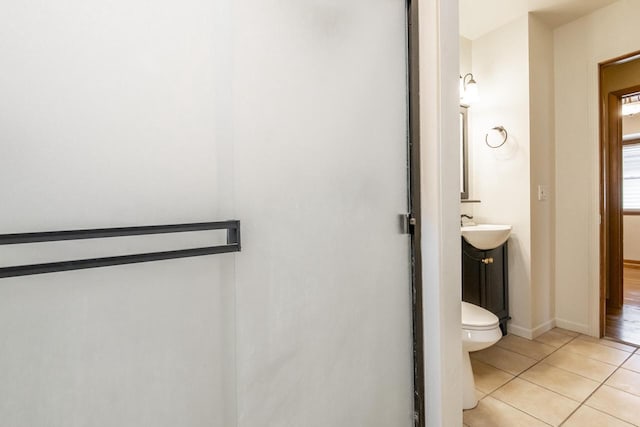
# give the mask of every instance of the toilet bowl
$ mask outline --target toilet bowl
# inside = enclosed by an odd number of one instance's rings
[[[499,325],[499,319],[492,313],[478,306],[466,302],[462,302],[462,326],[461,330],[462,338],[462,351],[463,355],[462,366],[463,409],[470,409],[476,407],[478,402],[475,392],[475,383],[469,355],[469,352],[481,350],[489,347],[499,341],[502,335]]]

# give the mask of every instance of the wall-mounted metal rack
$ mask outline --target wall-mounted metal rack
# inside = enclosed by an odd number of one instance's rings
[[[227,229],[227,243],[223,245],[210,246],[187,249],[126,255],[35,264],[5,267],[0,268],[0,278],[14,277],[64,271],[102,267],[145,262],[236,252],[241,251],[240,228],[240,221],[236,220],[224,221],[152,226],[144,226],[109,228],[59,231],[8,234],[0,235],[0,245],[5,245],[103,238],[187,232]]]

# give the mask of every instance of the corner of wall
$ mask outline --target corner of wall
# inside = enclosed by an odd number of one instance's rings
[[[461,385],[462,347],[460,336],[461,289],[459,225],[459,192],[458,105],[458,3],[444,0],[428,0],[420,3],[419,9],[420,53],[420,99],[422,210],[423,236],[423,281],[425,285],[423,300],[424,317],[425,371],[425,386],[426,426],[453,426],[462,424],[462,393]]]
[[[531,146],[530,171],[531,187],[530,191],[532,236],[531,241],[532,316],[532,325],[537,325],[532,331],[544,330],[546,326],[552,323],[555,316],[555,200],[553,196],[555,192],[555,127],[554,104],[555,100],[553,31],[533,13],[528,14],[529,61],[529,74],[530,136]]]
[[[558,326],[595,336],[599,334],[599,295],[600,291],[599,252],[599,184],[600,180],[599,159],[598,63],[637,50],[640,30],[635,21],[640,11],[640,1],[618,1],[554,30],[555,131],[556,181],[555,204],[555,258],[556,316]]]

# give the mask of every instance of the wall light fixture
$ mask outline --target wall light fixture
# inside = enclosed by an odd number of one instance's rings
[[[469,106],[479,100],[479,96],[478,91],[477,82],[475,81],[472,73],[468,73],[460,77],[460,101],[461,105],[465,106]]]

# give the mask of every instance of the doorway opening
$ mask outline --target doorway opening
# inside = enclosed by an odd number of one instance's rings
[[[621,181],[622,209],[622,255],[623,261],[621,290],[616,292],[618,298],[622,297],[621,305],[615,304],[607,305],[606,329],[605,335],[619,340],[636,344],[640,344],[640,93],[621,96],[622,110],[622,141],[620,146],[622,163],[621,169],[622,175]]]
[[[640,54],[635,53],[600,64],[601,147],[600,154],[601,183],[600,187],[601,203],[600,254],[600,335],[633,344],[640,344],[640,76]]]

